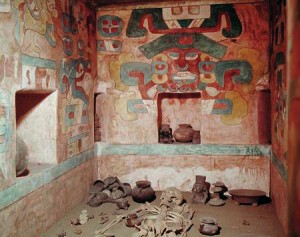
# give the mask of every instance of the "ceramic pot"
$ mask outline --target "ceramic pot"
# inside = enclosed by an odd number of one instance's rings
[[[95,194],[100,192],[104,189],[104,185],[103,181],[99,180],[96,180],[91,188],[90,193],[94,193]]]
[[[161,124],[160,132],[161,131],[162,132],[166,132],[166,133],[170,131],[170,125],[168,124]]]
[[[206,176],[198,175],[195,176],[196,182],[197,183],[205,183],[206,179]]]
[[[205,217],[201,219],[199,229],[200,233],[204,235],[208,235],[210,236],[214,235],[219,234],[219,232],[220,228],[219,228],[217,220],[214,218],[209,217]]]
[[[176,141],[181,142],[192,142],[194,134],[194,130],[190,124],[179,124],[179,128],[177,128],[174,132],[173,137],[174,137]]]
[[[198,175],[196,175],[196,181],[193,186],[192,191],[193,195],[192,199],[193,203],[201,203],[206,204],[206,203],[209,198],[209,189],[208,184],[209,183],[205,182],[206,178],[206,176]]]
[[[219,230],[219,227],[217,225],[211,224],[200,223],[200,225],[199,230],[201,234],[208,235],[210,236],[218,234]]]
[[[151,182],[150,182],[146,180],[141,180],[143,181],[138,181],[136,182],[136,186],[132,189],[132,193],[131,194],[134,201],[139,203],[143,203],[152,201],[155,197],[155,192],[153,188],[151,186]]]
[[[172,129],[171,129],[169,124],[161,124],[161,126],[159,132],[159,143],[169,143],[169,144],[173,142],[173,140]]]

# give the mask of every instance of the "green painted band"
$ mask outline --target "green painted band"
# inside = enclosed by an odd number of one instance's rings
[[[95,155],[99,156],[102,155],[159,155],[163,156],[178,155],[217,155],[248,156],[270,156],[271,145],[227,145],[205,144],[145,144],[108,144],[100,142],[96,142],[95,145]]]

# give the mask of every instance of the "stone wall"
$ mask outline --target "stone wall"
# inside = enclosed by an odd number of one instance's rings
[[[1,237],[22,237],[26,236],[35,237],[41,236],[41,234],[62,218],[67,212],[86,199],[90,188],[94,180],[95,168],[95,160],[91,159],[85,163],[73,169],[54,180],[50,183],[43,186],[12,204],[1,210],[0,215],[0,229]]]

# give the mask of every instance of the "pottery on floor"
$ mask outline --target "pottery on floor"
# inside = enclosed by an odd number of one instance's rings
[[[205,217],[200,220],[200,222],[199,229],[198,229],[200,233],[204,235],[208,235],[210,236],[219,234],[220,228],[216,219],[211,217]]]
[[[136,181],[136,185],[132,190],[132,194],[131,192],[132,198],[135,202],[142,203],[149,202],[153,200],[155,196],[155,192],[153,188],[151,186],[151,182],[146,180]]]
[[[209,198],[209,192],[207,187],[207,183],[205,182],[206,178],[206,176],[198,175],[196,175],[196,181],[193,186],[192,189],[193,196],[192,197],[192,202],[195,203],[199,203],[206,204]]]
[[[258,206],[261,198],[265,197],[266,193],[264,191],[252,189],[234,189],[228,191],[234,201],[236,201],[239,205],[242,204],[250,204],[254,206]]]
[[[95,194],[100,192],[104,189],[104,185],[103,181],[99,180],[96,180],[90,190],[90,193],[95,193]]]

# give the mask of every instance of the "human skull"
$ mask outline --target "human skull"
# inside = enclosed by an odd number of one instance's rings
[[[183,200],[183,196],[181,191],[177,188],[173,187],[170,187],[164,190],[160,198],[161,202],[160,201],[160,206],[172,207],[179,206],[182,204]]]

